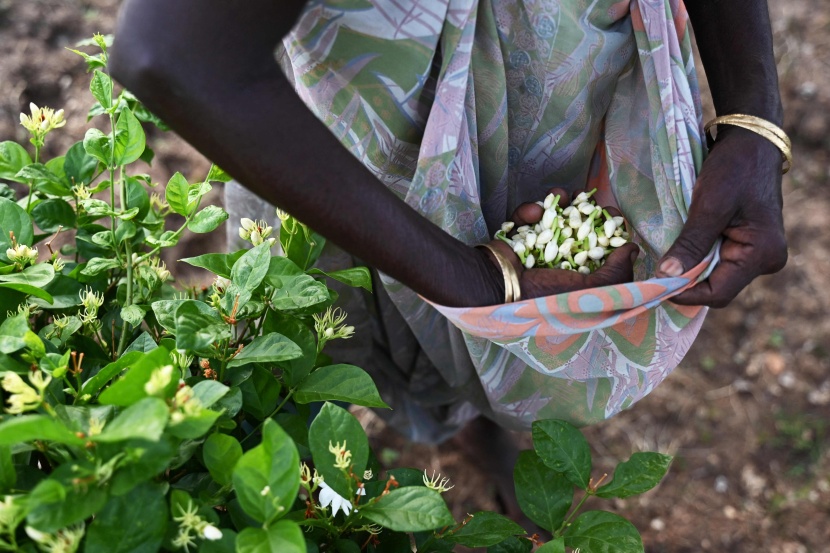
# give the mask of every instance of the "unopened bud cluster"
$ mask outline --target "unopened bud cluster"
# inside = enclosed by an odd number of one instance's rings
[[[559,196],[549,194],[543,202],[536,202],[545,210],[541,220],[536,225],[525,225],[518,227],[512,235],[508,235],[514,228],[514,222],[505,222],[494,237],[507,243],[519,257],[526,268],[551,268],[577,271],[583,274],[590,274],[601,267],[611,252],[627,243],[630,237],[624,228],[623,217],[613,217],[591,198],[595,191],[579,193],[571,204],[563,209],[559,206]]]

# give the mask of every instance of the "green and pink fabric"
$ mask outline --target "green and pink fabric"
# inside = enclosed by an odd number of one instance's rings
[[[583,425],[607,418],[644,397],[679,364],[699,330],[706,309],[677,307],[666,300],[705,276],[717,260],[712,257],[679,279],[653,279],[654,265],[678,235],[686,217],[696,177],[704,156],[700,105],[686,13],[680,0],[311,0],[293,31],[284,41],[283,63],[303,100],[357,158],[415,211],[470,246],[486,242],[520,203],[543,199],[552,185],[572,190],[599,188],[601,200],[620,207],[642,252],[634,283],[480,308],[452,308],[429,304],[401,284],[381,275],[386,292],[433,364],[448,382],[470,387],[464,367],[473,367],[479,392],[470,395],[474,408],[509,426],[526,429],[534,419],[557,417]]]

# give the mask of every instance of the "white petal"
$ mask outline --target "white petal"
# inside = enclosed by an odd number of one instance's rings
[[[582,274],[590,274],[591,272],[591,270],[586,266],[581,266],[578,268],[578,272]]]
[[[612,220],[606,220],[603,226],[603,230],[606,237],[612,236],[617,227],[616,223]]]
[[[546,210],[551,208],[553,205],[555,197],[554,194],[550,193],[546,197],[544,201],[543,206]]]
[[[549,263],[553,261],[558,253],[558,245],[552,241],[547,243],[544,252],[544,259],[545,263]]]
[[[548,243],[553,239],[553,233],[550,229],[546,229],[537,236],[536,241],[536,245],[542,246]]]
[[[609,240],[610,247],[618,248],[622,246],[628,242],[624,238],[618,237],[614,237]]]
[[[575,263],[580,266],[583,266],[587,261],[588,256],[588,252],[582,251],[576,254],[575,254],[573,258]]]
[[[551,210],[546,210],[543,215],[541,222],[541,226],[546,229],[552,228],[556,219],[556,215],[555,211]]]
[[[526,259],[525,262],[525,267],[529,269],[533,268],[535,264],[535,258],[533,254],[529,254]]]
[[[605,254],[604,248],[600,247],[595,247],[590,249],[587,253],[590,258],[594,260],[598,260],[603,258]]]
[[[589,248],[594,248],[597,244],[597,238],[598,240],[597,234],[593,231],[592,231],[588,234]]]

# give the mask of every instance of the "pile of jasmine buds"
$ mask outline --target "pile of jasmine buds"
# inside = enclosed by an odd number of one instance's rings
[[[519,257],[526,268],[551,268],[576,271],[583,274],[590,274],[601,267],[610,253],[628,242],[630,234],[624,229],[624,218],[611,216],[606,210],[599,207],[591,197],[597,190],[582,192],[573,201],[571,205],[563,209],[559,205],[560,196],[549,194],[543,202],[536,202],[545,210],[540,223],[518,227],[512,235],[508,236],[514,228],[514,222],[505,222],[494,238],[506,242]]]

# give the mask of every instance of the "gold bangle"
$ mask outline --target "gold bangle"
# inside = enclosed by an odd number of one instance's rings
[[[521,292],[518,274],[510,261],[500,252],[490,244],[482,244],[476,247],[483,247],[490,251],[494,256],[501,269],[504,280],[505,290],[505,299],[504,303],[510,303],[520,301],[521,297]]]
[[[706,124],[704,128],[709,145],[711,146],[714,141],[710,130],[712,126],[724,124],[736,126],[749,130],[756,133],[770,141],[781,151],[783,164],[782,174],[787,173],[792,166],[792,158],[791,141],[784,131],[776,125],[762,118],[750,115],[742,114],[731,114],[715,118]]]

